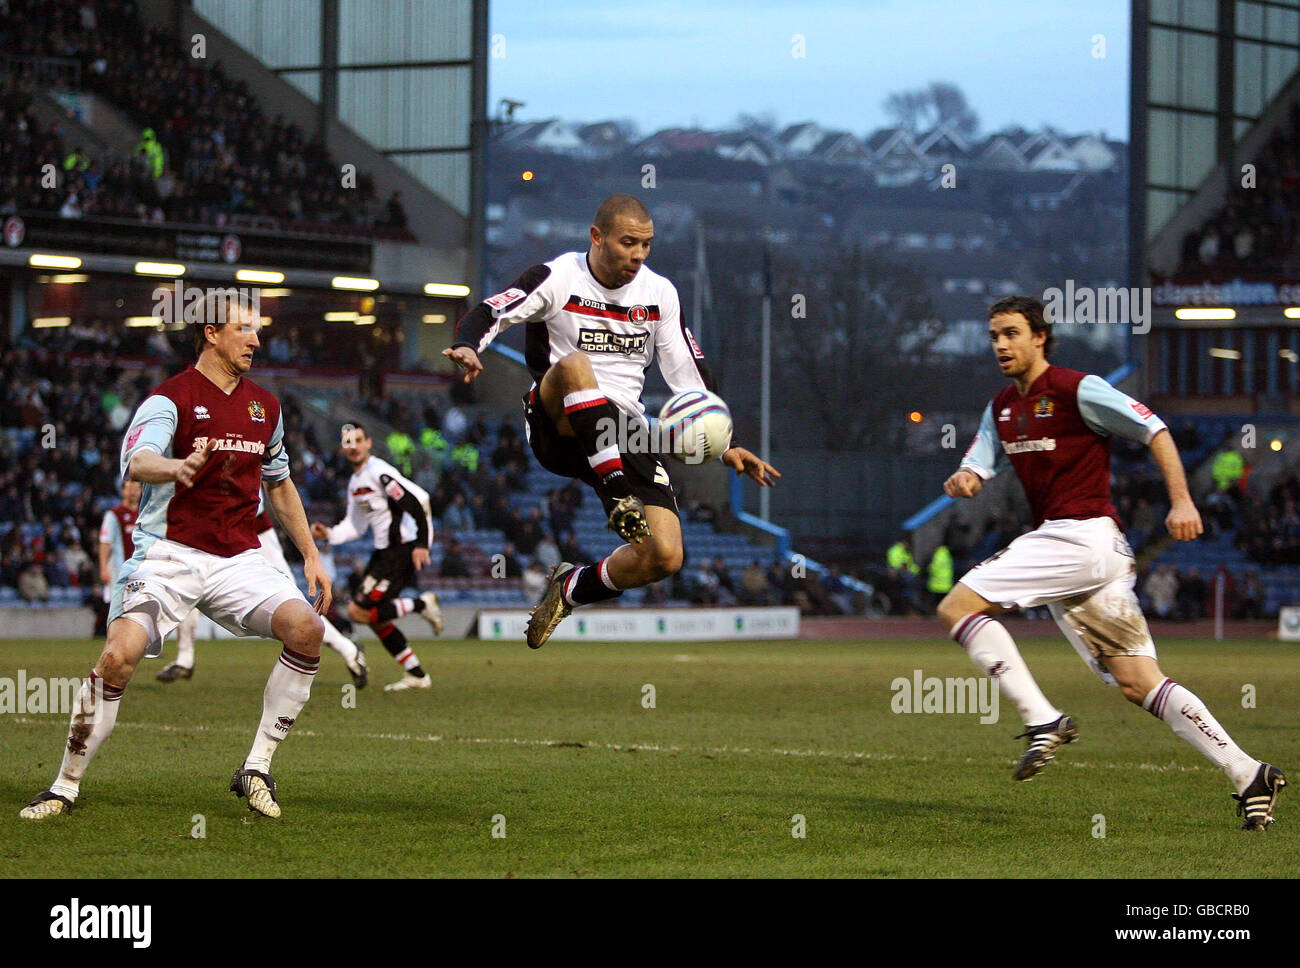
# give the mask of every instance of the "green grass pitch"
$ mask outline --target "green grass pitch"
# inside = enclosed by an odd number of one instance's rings
[[[383,651],[371,646],[372,684],[346,709],[343,664],[327,649],[311,700],[274,761],[283,818],[257,818],[225,788],[249,746],[276,646],[262,641],[199,643],[197,676],[168,686],[153,681],[160,662],[145,662],[125,696],[116,731],[89,770],[74,814],[36,824],[19,820],[18,809],[53,779],[65,737],[66,715],[0,714],[0,874],[10,877],[866,876],[871,877],[1291,877],[1300,867],[1300,649],[1271,641],[1165,642],[1160,656],[1165,671],[1198,693],[1244,748],[1289,770],[1293,785],[1279,798],[1278,821],[1266,834],[1241,833],[1226,777],[1162,725],[1100,683],[1059,637],[1026,640],[1021,647],[1048,696],[1078,719],[1082,735],[1037,780],[1016,784],[1010,772],[1024,745],[1015,711],[1004,703],[999,724],[980,725],[976,714],[895,714],[890,683],[898,676],[967,677],[976,671],[952,642],[935,640],[611,645],[553,643],[535,654],[522,646],[463,641],[414,643],[436,682],[432,691],[392,694],[381,689],[400,672]],[[81,676],[92,663],[102,642],[0,642],[0,676]],[[1254,708],[1243,708],[1244,685],[1254,686]]]

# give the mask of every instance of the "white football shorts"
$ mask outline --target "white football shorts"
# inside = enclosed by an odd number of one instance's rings
[[[1114,656],[1156,656],[1155,646],[1135,593],[1136,571],[1134,553],[1112,518],[1046,520],[1038,529],[1016,538],[1010,545],[972,568],[959,581],[987,601],[1009,608],[1028,608],[1045,605],[1075,650],[1103,681],[1114,685],[1114,679],[1104,668],[1099,659]]]
[[[262,555],[271,566],[283,574],[292,578],[292,573],[284,554],[282,546],[274,527],[267,529],[259,534],[259,539]]]
[[[227,559],[165,539],[157,539],[141,549],[123,567],[114,587],[108,622],[124,616],[143,626],[149,635],[146,657],[160,656],[163,640],[195,607],[234,635],[274,638],[271,632],[271,616],[280,605],[289,600],[307,601],[293,580],[270,564],[259,549],[250,549]]]

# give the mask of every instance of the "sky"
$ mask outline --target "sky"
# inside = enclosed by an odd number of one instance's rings
[[[948,80],[963,90],[985,134],[1013,123],[1032,129],[1046,123],[1066,132],[1103,131],[1111,138],[1127,139],[1129,4],[1124,0],[839,0],[490,0],[489,113],[495,116],[502,97],[525,102],[515,119],[533,121],[556,117],[575,122],[630,118],[644,135],[669,126],[727,127],[740,113],[772,114],[780,126],[806,120],[861,135],[892,122],[882,106],[887,94]]]

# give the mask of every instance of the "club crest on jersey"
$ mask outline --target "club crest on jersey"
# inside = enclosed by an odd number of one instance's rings
[[[264,407],[257,401],[252,401],[248,408],[249,415],[253,422],[265,423],[266,417],[266,412]]]
[[[627,311],[627,317],[630,322],[637,323],[644,323],[648,321],[649,317],[649,310],[643,305],[637,305],[630,307]]]
[[[1054,415],[1054,402],[1050,396],[1043,394],[1035,401],[1034,410],[1034,416],[1037,418],[1047,418]]]
[[[196,405],[193,412],[195,420],[201,420],[210,419],[210,414],[207,408],[201,405]]]

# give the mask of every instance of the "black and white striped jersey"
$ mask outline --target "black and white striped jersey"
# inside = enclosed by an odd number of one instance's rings
[[[586,252],[570,252],[542,265],[532,266],[506,289],[484,300],[457,323],[454,346],[469,346],[481,354],[498,334],[515,323],[526,323],[525,360],[536,383],[553,363],[579,349],[587,353],[601,392],[624,411],[639,416],[645,412],[641,400],[646,370],[656,359],[666,383],[674,393],[688,389],[714,389],[700,350],[682,318],[677,291],[670,281],[643,265],[629,284],[617,289],[606,289],[589,270]]]

